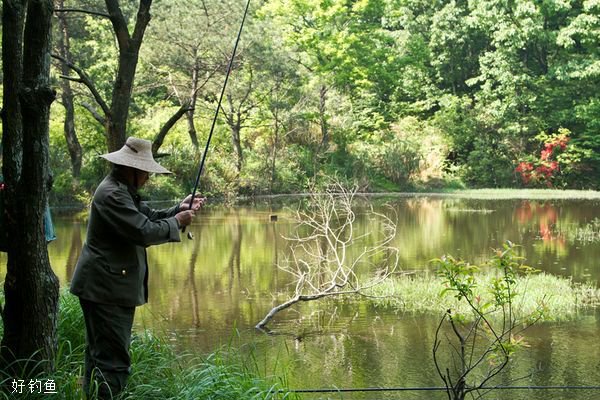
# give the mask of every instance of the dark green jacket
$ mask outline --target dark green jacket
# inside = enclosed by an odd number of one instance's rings
[[[101,183],[94,194],[88,223],[87,238],[76,266],[70,288],[71,293],[83,299],[99,303],[131,307],[145,304],[148,298],[148,267],[145,247],[168,242],[180,241],[178,221],[173,217],[179,210],[179,205],[165,210],[152,210],[144,203],[136,199],[137,195],[129,190],[127,185],[117,180],[115,176],[109,175]]]

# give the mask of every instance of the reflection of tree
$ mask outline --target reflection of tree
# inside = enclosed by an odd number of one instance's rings
[[[232,239],[232,246],[230,256],[228,261],[229,277],[229,283],[228,287],[229,291],[229,295],[231,296],[233,289],[235,277],[235,273],[237,270],[237,279],[238,287],[240,286],[241,272],[240,264],[241,252],[242,230],[239,218],[239,213],[235,213],[236,220],[235,229]]]
[[[66,276],[69,281],[72,276],[74,271],[74,267],[80,254],[82,248],[81,231],[80,222],[75,222],[72,228],[71,245],[66,264]]]
[[[188,279],[186,283],[190,285],[190,294],[192,309],[192,322],[194,327],[199,327],[200,323],[199,308],[198,293],[195,280],[195,270],[196,262],[198,257],[200,245],[202,237],[202,229],[196,237],[189,265],[189,272]]]
[[[274,244],[273,255],[273,261],[272,265],[277,266],[279,263],[278,234],[275,222],[271,222],[271,237],[269,242]],[[274,268],[274,287],[279,287],[279,279],[278,268]]]
[[[535,227],[535,231],[538,237],[543,243],[545,247],[557,247],[557,250],[564,250],[565,246],[565,239],[564,235],[557,227],[559,219],[559,213],[560,209],[553,204],[548,202],[541,203],[529,201],[523,201],[515,209],[514,214],[516,219],[521,225],[530,224]]]

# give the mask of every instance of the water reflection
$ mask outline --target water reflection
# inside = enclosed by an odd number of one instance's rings
[[[244,351],[252,351],[264,373],[286,372],[292,387],[440,386],[433,366],[431,351],[438,316],[398,315],[361,302],[333,301],[300,305],[277,316],[271,328],[282,335],[266,336],[255,332],[253,327],[290,289],[291,279],[275,266],[288,255],[288,246],[283,237],[293,231],[287,209],[275,204],[231,208],[213,207],[203,211],[192,228],[196,240],[149,248],[148,254],[150,266],[150,303],[140,309],[136,316],[137,329],[148,327],[167,333],[181,349],[207,352],[230,342]],[[491,250],[507,239],[520,244],[528,264],[552,273],[572,277],[576,282],[600,279],[600,223],[594,223],[600,215],[600,204],[596,201],[550,201],[445,199],[427,198],[373,200],[376,209],[396,218],[398,230],[395,244],[400,250],[400,267],[406,270],[429,269],[428,260],[450,253],[476,263],[488,258]],[[518,354],[517,362],[502,377],[504,382],[534,373],[524,384],[580,385],[600,382],[600,349],[597,345],[600,324],[598,315],[594,313],[572,322],[536,326],[525,333],[530,347]],[[64,286],[69,281],[85,235],[85,223],[71,217],[55,216],[58,239],[49,246],[51,263]],[[528,391],[493,395],[502,399],[590,399],[600,397],[589,392],[549,393]],[[343,399],[403,398],[414,399],[444,399],[445,394],[428,393],[346,394]],[[357,228],[359,232],[377,231],[372,221],[361,217],[360,210],[366,204],[358,204]],[[334,395],[308,395],[303,398],[342,398]],[[5,254],[0,252],[0,268],[5,268]],[[278,223],[271,222],[268,215],[278,213]],[[391,203],[393,212],[382,206]]]

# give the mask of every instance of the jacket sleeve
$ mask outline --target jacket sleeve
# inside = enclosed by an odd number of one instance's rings
[[[146,202],[140,202],[140,211],[145,215],[152,221],[155,221],[175,216],[180,210],[179,204],[176,205],[170,208],[158,210],[153,209],[148,206]]]
[[[101,214],[105,217],[105,221],[117,232],[135,244],[143,247],[169,242],[180,241],[178,225],[177,220],[173,217],[164,218],[164,219],[153,220],[137,209],[129,193],[124,190],[117,190],[107,194],[101,201],[96,204]]]

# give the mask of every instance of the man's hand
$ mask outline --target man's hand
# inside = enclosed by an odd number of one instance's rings
[[[181,211],[174,216],[177,220],[179,224],[180,228],[190,225],[193,220],[195,216],[195,211],[193,210],[184,210],[186,211]]]
[[[196,194],[194,198],[194,200],[192,204],[191,210],[196,211],[201,208],[202,205],[206,202],[206,198],[201,196],[201,194]],[[179,206],[180,210],[190,210],[190,206],[191,194],[190,194],[181,202]]]

